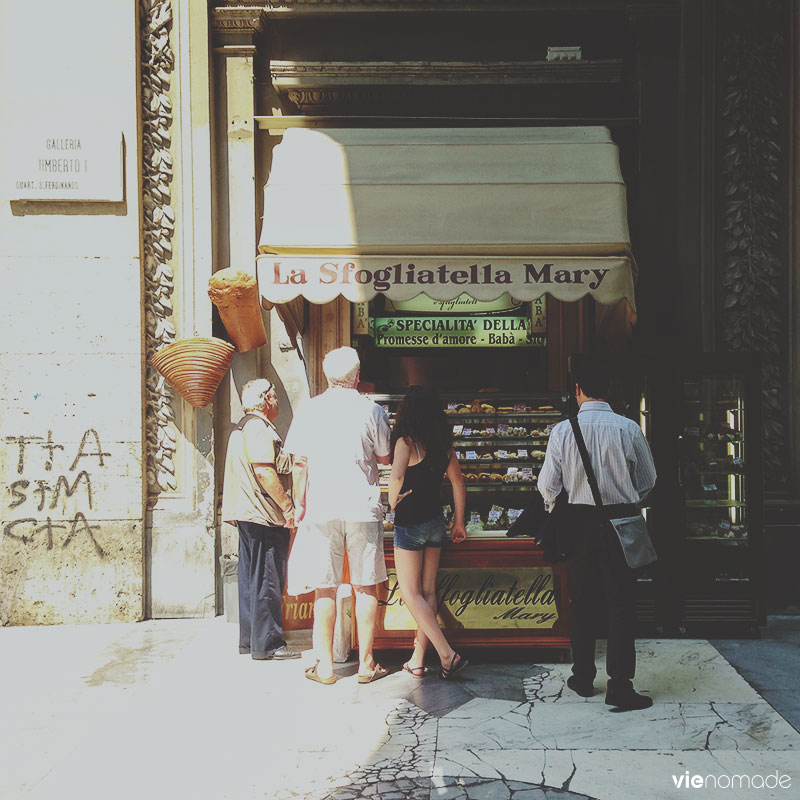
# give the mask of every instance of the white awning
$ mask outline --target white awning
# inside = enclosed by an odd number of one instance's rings
[[[523,301],[549,293],[561,300],[576,300],[588,294],[607,306],[625,297],[634,309],[634,272],[627,222],[625,188],[620,172],[618,152],[607,129],[600,127],[562,128],[369,129],[289,129],[275,151],[264,198],[264,218],[257,261],[260,292],[269,302],[286,302],[301,295],[313,302],[327,302],[340,294],[352,301],[366,301],[379,292],[401,301],[423,292],[436,299],[451,299],[466,291],[476,299],[491,300],[507,292]]]

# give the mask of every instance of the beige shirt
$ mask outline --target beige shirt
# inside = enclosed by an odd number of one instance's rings
[[[288,466],[288,456],[282,452],[282,443],[279,435],[273,424],[264,416],[256,414],[247,414],[232,432],[228,441],[223,488],[222,519],[234,525],[236,521],[248,521],[272,527],[285,527],[285,519],[279,505],[260,487],[253,470],[253,465],[269,464],[277,468],[279,480],[288,494],[291,490],[291,475]]]

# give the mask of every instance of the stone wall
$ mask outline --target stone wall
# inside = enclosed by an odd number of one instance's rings
[[[106,0],[75,0],[68,4],[3,3],[0,12],[0,89],[8,115],[4,116],[4,171],[0,193],[0,317],[3,321],[0,362],[0,624],[19,624],[139,620],[143,613],[143,471],[142,464],[143,384],[138,113],[138,27],[135,3],[111,3]],[[122,163],[111,165],[122,185],[120,199],[87,202],[14,199],[13,178],[23,154],[13,152],[16,142],[69,135],[70,131],[98,132],[123,142]]]

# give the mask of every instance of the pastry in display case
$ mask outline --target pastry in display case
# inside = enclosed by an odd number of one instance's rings
[[[447,414],[453,421],[453,446],[464,476],[467,495],[465,514],[465,525],[468,538],[503,537],[527,504],[526,494],[535,490],[539,472],[544,461],[549,434],[554,425],[564,417],[565,397],[532,397],[489,393],[475,397],[444,395],[442,399]],[[402,395],[372,395],[373,400],[387,410],[391,424]],[[452,496],[449,482],[443,481],[443,511],[448,527],[452,526]],[[390,466],[381,468],[381,486],[387,489]],[[393,530],[393,517],[387,507],[384,530]]]
[[[745,444],[744,413],[741,380],[734,377],[703,376],[684,380],[684,413],[682,483],[685,493],[687,539],[739,544],[747,542],[747,506],[744,444]]]
[[[711,370],[700,374],[687,371],[682,379],[683,411],[679,479],[683,498],[685,529],[684,573],[682,579],[679,631],[683,632],[697,625],[754,625],[763,612],[760,599],[762,589],[760,568],[763,556],[760,533],[761,505],[760,493],[758,398],[744,365],[733,364],[730,372]]]

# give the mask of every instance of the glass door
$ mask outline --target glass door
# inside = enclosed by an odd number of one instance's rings
[[[684,412],[682,483],[685,490],[686,534],[688,540],[711,542],[720,546],[746,546],[748,541],[744,442],[746,429],[742,378],[709,376],[700,378],[693,376],[683,380]],[[734,578],[723,570],[719,577],[730,579]]]
[[[755,624],[758,618],[757,601],[761,559],[752,547],[753,535],[757,533],[759,512],[753,525],[753,505],[760,509],[759,491],[754,476],[760,474],[753,445],[759,434],[753,420],[756,405],[748,402],[751,392],[745,371],[725,373],[712,367],[706,374],[699,370],[683,373],[678,478],[683,509],[683,556],[677,564],[681,592],[680,625],[683,630],[698,625]]]

